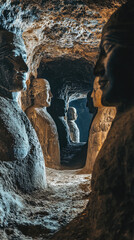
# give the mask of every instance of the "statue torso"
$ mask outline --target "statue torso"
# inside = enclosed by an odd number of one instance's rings
[[[31,107],[27,109],[26,113],[36,131],[37,134],[42,147],[43,152],[46,166],[49,167],[51,167],[58,168],[56,167],[60,165],[60,152],[59,147],[58,134],[56,126],[54,121],[48,112],[42,108],[37,108]]]
[[[28,119],[24,112],[22,111],[17,102],[7,98],[0,97],[0,144],[0,155],[1,161],[7,161],[14,165],[14,177],[20,186],[25,191],[29,191],[39,187],[43,188],[46,183],[45,168],[41,147],[38,140],[37,136]]]

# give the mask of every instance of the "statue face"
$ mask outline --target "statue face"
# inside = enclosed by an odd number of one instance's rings
[[[100,54],[94,70],[94,74],[99,78],[99,81],[100,87],[102,91],[102,104],[105,106],[117,106],[124,102],[129,102],[133,95],[134,84],[133,81],[134,69],[133,64],[134,48],[130,48],[129,46],[125,45],[124,46],[117,42],[113,42],[110,40],[110,36],[112,40],[112,32],[110,32],[107,34],[102,35],[102,39],[100,47]],[[105,29],[105,34],[106,32],[106,27]]]
[[[100,88],[99,79],[97,76],[94,81],[93,90],[91,96],[93,100],[93,103],[94,107],[98,107],[96,108],[102,107],[101,98],[102,100],[102,90]]]
[[[42,106],[49,107],[51,104],[51,100],[53,96],[51,92],[50,86],[49,83],[48,84],[47,83],[43,92],[41,92],[41,98],[40,99]]]
[[[51,104],[51,100],[53,96],[51,92],[50,86],[48,81],[46,79],[40,78],[36,78],[38,79],[34,79],[33,84],[33,90],[32,88],[34,99],[34,105],[38,106],[39,107],[49,107]]]
[[[21,39],[14,38],[13,41],[13,42],[8,43],[8,54],[3,52],[3,55],[0,60],[0,75],[1,79],[0,83],[1,87],[11,92],[21,91],[22,89],[26,89],[26,73],[28,70],[28,68],[24,60],[26,59],[26,55],[24,43]]]
[[[70,107],[68,110],[67,117],[68,115],[68,120],[76,120],[78,116],[77,117],[77,112],[75,108],[74,107]]]

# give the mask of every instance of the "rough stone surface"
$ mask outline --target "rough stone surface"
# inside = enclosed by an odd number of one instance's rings
[[[59,60],[61,63],[65,58],[72,62],[75,60],[81,61],[81,59],[89,62],[92,66],[98,54],[98,47],[100,42],[101,32],[103,26],[109,17],[117,7],[119,7],[125,0],[116,1],[118,0],[109,1],[97,0],[96,1],[90,0],[77,0],[73,1],[69,0],[67,1],[63,0],[57,1],[58,0],[44,1],[16,1],[17,0],[7,1],[1,0],[0,11],[1,21],[2,25],[18,34],[23,31],[23,37],[26,45],[28,58],[27,62],[29,69],[29,76],[33,75],[37,77],[37,70],[41,62],[45,64],[51,62]],[[66,77],[66,81],[71,75],[71,68],[70,68]],[[89,82],[92,77],[92,71],[90,71],[89,78]],[[81,70],[80,72],[77,67],[78,75],[76,76],[82,75]],[[44,77],[48,79],[42,71],[42,75],[38,77]],[[65,74],[61,79],[64,83]],[[75,82],[71,88],[71,90],[74,89]],[[83,77],[83,81],[85,81],[85,77]],[[58,79],[59,75],[55,78]],[[79,87],[76,88],[80,91]]]
[[[57,129],[55,123],[52,118],[48,112],[42,109],[40,109],[30,108],[26,110],[26,113],[36,131],[43,150],[44,158],[46,167],[54,168],[56,169],[60,167],[60,152],[59,147],[58,134]]]
[[[0,154],[1,152],[0,159],[0,163],[1,167],[0,167],[2,183],[4,180],[4,187],[16,188],[17,187],[23,191],[28,192],[37,189],[43,189],[46,185],[46,181],[45,168],[43,156],[40,144],[39,144],[37,136],[29,121],[26,116],[16,102],[10,99],[6,98],[0,97]]]
[[[84,173],[92,173],[94,164],[97,156],[106,138],[111,126],[113,120],[116,114],[116,108],[114,107],[104,107],[101,102],[102,95],[102,91],[100,88],[99,82],[99,78],[95,78],[93,86],[93,90],[91,96],[93,99],[93,101],[94,107],[98,109],[97,112],[97,113],[94,118],[89,132],[88,146],[87,155],[86,164],[84,168],[81,172]]]
[[[5,191],[2,189],[0,189],[0,240],[11,240],[15,239],[20,240],[36,240],[34,239],[43,240],[47,240],[57,231],[64,226],[80,213],[85,208],[88,201],[90,190],[90,185],[91,175],[84,175],[78,176],[75,171],[64,170],[64,171],[57,170],[46,168],[47,180],[47,188],[42,191],[36,191],[29,194],[23,194],[21,191],[16,194],[12,191]]]
[[[116,111],[114,107],[101,107],[103,108],[99,108],[97,113],[92,123],[89,134],[88,145],[87,155],[86,164],[84,168],[81,172],[84,173],[92,173],[94,164],[97,156],[107,136],[108,132],[109,131],[113,120],[115,116]]]
[[[102,235],[105,240],[109,235],[109,239],[133,239],[134,235],[133,229],[134,225],[134,218],[133,190],[134,172],[133,159],[134,139],[133,132],[134,126],[133,122],[134,118],[134,109],[132,108],[124,113],[117,114],[116,118],[113,122],[111,129],[108,135],[107,140],[104,144],[97,159],[95,163],[92,181],[92,187],[93,195],[90,202],[90,208],[92,205],[92,209],[89,213],[90,219],[95,219],[92,221],[90,221],[92,231],[91,232],[91,239],[102,239]],[[106,215],[102,218],[102,214]],[[104,224],[105,226],[105,233],[104,230]],[[97,199],[97,201],[93,200]]]

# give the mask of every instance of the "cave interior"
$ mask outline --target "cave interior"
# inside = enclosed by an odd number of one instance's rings
[[[23,38],[26,47],[27,59],[26,63],[28,67],[27,78],[27,90],[20,93],[19,104],[25,113],[30,106],[30,90],[32,82],[36,79],[46,79],[49,83],[53,97],[47,111],[55,122],[59,138],[60,162],[59,173],[54,167],[46,169],[47,175],[48,188],[43,193],[43,190],[25,194],[18,190],[10,195],[8,191],[2,185],[0,197],[1,201],[0,209],[1,215],[0,220],[1,228],[0,233],[1,239],[9,240],[16,239],[23,240],[60,239],[66,240],[71,239],[89,240],[90,233],[86,232],[84,237],[84,230],[88,228],[88,203],[91,193],[91,178],[92,172],[88,173],[85,171],[80,174],[80,170],[86,166],[88,147],[88,142],[90,131],[96,112],[93,112],[88,109],[88,103],[87,94],[93,91],[94,73],[94,68],[99,52],[99,47],[102,29],[105,24],[114,11],[128,0],[105,0],[107,1],[99,0],[56,0],[20,1],[16,0],[8,1],[1,0],[0,7],[0,25],[9,31]],[[67,112],[69,107],[76,108],[78,117],[75,121],[80,133],[80,142],[72,142],[67,119]],[[97,237],[90,240],[116,240],[111,237],[105,238],[107,235],[102,238]],[[124,234],[124,238],[118,238],[118,240],[132,240],[133,238]],[[104,122],[109,116],[108,110],[103,117]],[[70,233],[64,235],[64,231],[68,232],[68,227],[72,234],[68,235]],[[27,207],[23,216],[23,205]],[[54,234],[64,227],[60,234]],[[116,223],[117,231],[121,223]],[[79,227],[80,238],[76,233]],[[77,208],[73,205],[77,199]],[[55,202],[55,197],[60,202]],[[99,130],[94,130],[93,134],[97,132]],[[96,139],[100,138],[96,133]],[[52,206],[49,211],[49,204]],[[95,144],[99,140],[94,140]],[[76,193],[71,195],[71,191]],[[98,221],[102,222],[100,217]],[[100,222],[100,230],[102,227]],[[5,214],[3,210],[5,207]]]

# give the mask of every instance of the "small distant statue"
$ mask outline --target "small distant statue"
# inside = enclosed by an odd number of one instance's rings
[[[11,189],[13,187],[17,187],[25,192],[29,192],[39,188],[44,189],[46,185],[46,181],[45,166],[41,147],[36,134],[29,120],[18,104],[18,98],[20,91],[26,89],[26,73],[28,70],[27,66],[25,62],[26,54],[25,46],[22,38],[15,35],[3,29],[0,29],[0,178],[2,175],[2,179],[0,181],[4,181],[4,187],[6,186]]]
[[[47,111],[47,107],[50,107],[52,95],[49,83],[46,79],[38,78],[37,79],[33,79],[31,85],[31,92],[32,106],[29,107],[26,111],[26,113],[36,131],[38,137],[41,144],[44,156],[46,167],[54,168],[56,169],[60,167],[60,152],[58,136],[57,128],[55,122]]]
[[[75,108],[73,107],[69,107],[68,109],[67,116],[67,120],[70,132],[70,137],[72,141],[72,142],[77,143],[81,142],[80,141],[80,132],[78,127],[76,123],[75,122],[77,118],[77,112]]]

